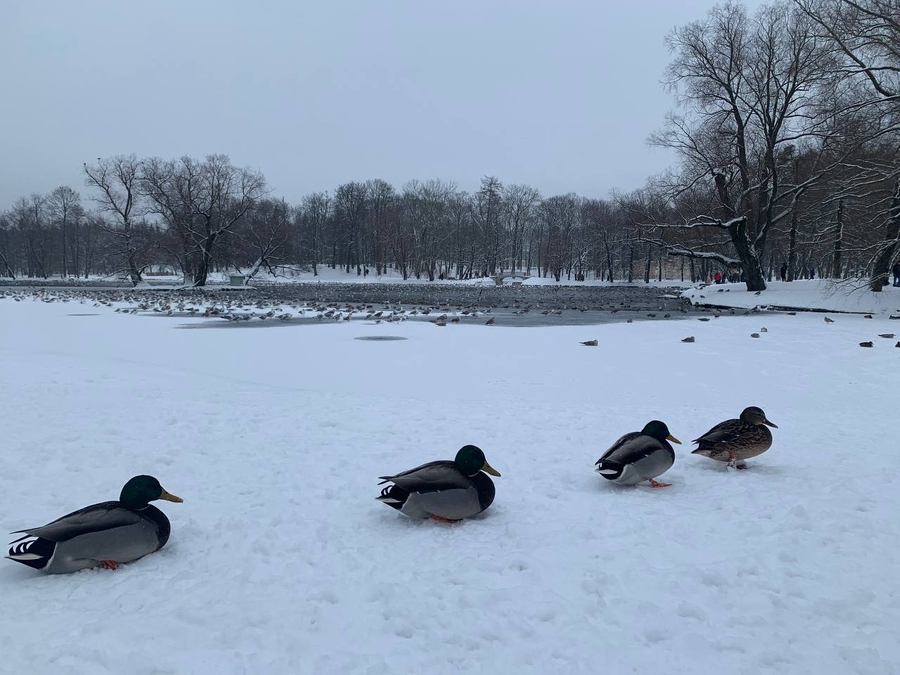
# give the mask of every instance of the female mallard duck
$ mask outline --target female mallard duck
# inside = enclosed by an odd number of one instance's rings
[[[489,465],[482,450],[474,445],[466,445],[461,448],[453,461],[434,461],[392,476],[381,476],[381,484],[391,482],[395,484],[384,488],[377,499],[413,518],[431,518],[438,521],[455,522],[482,512],[490,506],[495,496],[495,487],[492,481],[483,471],[499,477],[500,473]]]
[[[727,420],[715,426],[693,442],[700,444],[691,454],[698,454],[717,461],[728,462],[727,466],[742,469],[746,468],[745,460],[760,455],[772,446],[773,435],[765,425],[777,428],[775,424],[769,421],[761,408],[754,406],[744,408],[739,419]]]
[[[654,479],[664,473],[674,464],[675,454],[669,440],[680,445],[680,441],[671,435],[665,423],[654,419],[645,425],[642,431],[627,433],[616,441],[596,463],[598,472],[606,479],[621,485],[634,485],[648,480],[652,488],[666,487],[672,484],[658,482]]]
[[[165,491],[155,477],[141,475],[130,479],[122,489],[119,500],[99,503],[78,510],[41,527],[16,531],[26,535],[11,543],[8,558],[50,574],[74,572],[81,569],[98,566],[115,570],[118,563],[127,563],[160,549],[166,544],[171,531],[170,523],[164,513],[148,502],[160,499],[181,503],[182,499]]]

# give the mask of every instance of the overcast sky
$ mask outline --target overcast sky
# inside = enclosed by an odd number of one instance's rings
[[[473,191],[483,175],[494,174],[505,183],[529,183],[548,195],[572,191],[601,198],[614,188],[632,190],[673,161],[667,152],[646,147],[646,139],[674,104],[659,82],[669,58],[663,39],[672,27],[703,17],[713,0],[583,1],[493,0],[323,0],[309,1],[156,0],[152,2],[44,0],[4,1],[0,10],[0,209],[10,206],[15,198],[67,184],[84,193],[81,163],[118,154],[171,157],[225,153],[236,163],[263,170],[274,194],[295,203],[310,191],[331,190],[345,181],[382,178],[399,187],[409,179],[441,178]]]

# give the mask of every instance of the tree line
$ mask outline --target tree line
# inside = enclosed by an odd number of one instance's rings
[[[67,186],[21,198],[0,215],[0,275],[42,277],[121,273],[137,285],[148,271],[161,265],[178,271],[188,284],[205,285],[211,272],[235,270],[251,278],[262,270],[306,269],[317,275],[323,266],[363,275],[395,271],[404,278],[457,279],[520,271],[561,279],[649,280],[655,278],[706,279],[716,269],[745,279],[748,290],[761,290],[786,264],[788,277],[868,278],[871,289],[881,291],[900,246],[900,0],[783,0],[751,14],[738,1],[717,5],[704,18],[673,30],[667,38],[672,55],[665,80],[678,106],[649,142],[677,151],[678,164],[637,190],[600,199],[570,194],[544,196],[535,188],[485,176],[472,194],[445,180],[412,181],[398,188],[381,179],[344,183],[332,191],[307,194],[298,205],[271,196],[261,172],[234,166],[226,155],[171,159],[118,156],[83,165],[87,197]]]

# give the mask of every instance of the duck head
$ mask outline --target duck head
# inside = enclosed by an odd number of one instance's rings
[[[482,450],[476,446],[472,445],[464,445],[458,452],[454,460],[456,467],[467,476],[473,476],[482,470],[498,478],[501,474],[492,467],[488,463]]]
[[[778,428],[777,425],[769,421],[761,408],[754,406],[750,406],[743,410],[740,416],[741,421],[751,424],[758,425],[766,425],[774,428]]]
[[[121,492],[119,500],[125,508],[137,509],[144,508],[152,501],[160,499],[178,503],[182,503],[183,499],[167,492],[155,477],[144,475],[140,475],[132,478],[126,483]]]
[[[652,420],[646,424],[641,433],[661,441],[670,441],[677,444],[681,444],[681,442],[670,433],[666,424],[658,420]]]

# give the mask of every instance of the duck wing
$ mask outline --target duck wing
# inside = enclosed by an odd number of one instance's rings
[[[14,543],[32,536],[41,538],[54,542],[64,542],[79,536],[96,532],[105,531],[127,526],[132,526],[147,520],[138,512],[132,511],[124,507],[117,501],[111,501],[92,505],[68,514],[41,527],[24,529],[12,533],[26,535],[18,539]]]
[[[455,467],[454,462],[445,460],[427,463],[392,476],[380,476],[381,483],[392,482],[396,485],[410,492],[433,492],[457,489],[467,489],[472,488],[472,481]]]
[[[701,436],[693,441],[695,443],[713,444],[720,443],[732,443],[746,432],[746,426],[740,419],[731,419],[718,424]]]
[[[643,435],[639,432],[631,432],[624,435],[615,442],[603,455],[595,464],[599,464],[605,460],[610,460],[619,462],[623,461],[623,456],[627,455],[631,450],[632,442]]]

